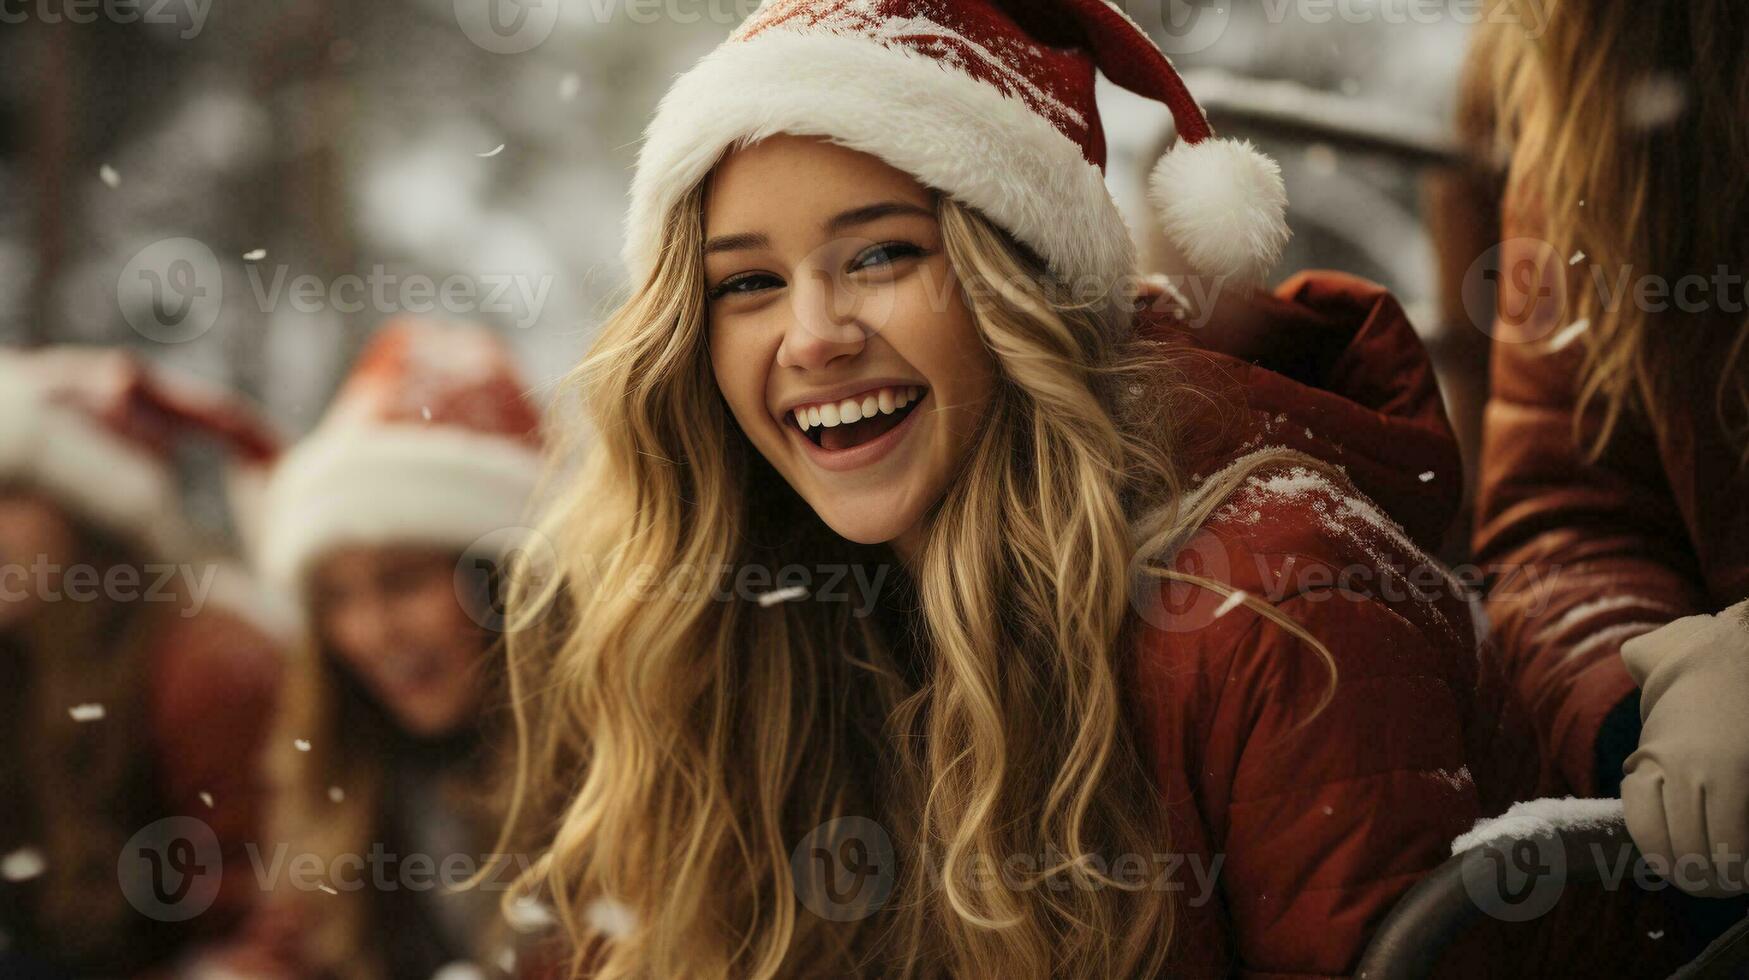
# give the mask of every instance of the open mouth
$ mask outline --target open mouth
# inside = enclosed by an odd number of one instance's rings
[[[897,427],[928,396],[928,389],[921,386],[889,386],[871,390],[841,401],[798,406],[785,415],[787,420],[815,445],[829,452],[849,450],[872,441]]]

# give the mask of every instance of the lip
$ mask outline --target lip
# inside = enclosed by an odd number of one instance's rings
[[[870,465],[889,455],[915,426],[914,422],[922,413],[913,409],[895,426],[874,439],[849,449],[834,451],[815,445],[796,425],[782,424],[789,437],[800,445],[804,453],[817,467],[832,472],[846,472]],[[919,405],[931,395],[926,388],[924,394],[915,405]],[[845,396],[859,393],[855,390],[848,390]]]
[[[784,416],[799,406],[843,401],[855,395],[859,395],[886,387],[918,387],[927,390],[928,385],[920,381],[895,378],[872,378],[857,380],[833,387],[818,389],[790,399],[773,414],[781,423]]]

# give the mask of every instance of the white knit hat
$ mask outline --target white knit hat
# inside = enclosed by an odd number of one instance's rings
[[[539,470],[539,413],[526,394],[505,344],[484,328],[401,318],[383,327],[370,342],[316,431],[286,454],[272,474],[265,492],[260,562],[270,582],[298,593],[312,564],[330,549],[347,544],[426,544],[464,549],[524,522]]]

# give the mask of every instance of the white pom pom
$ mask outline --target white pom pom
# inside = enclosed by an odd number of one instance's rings
[[[1166,236],[1198,274],[1229,277],[1243,284],[1260,284],[1276,262],[1290,235],[1285,220],[1286,194],[1278,164],[1246,141],[1208,139],[1192,144],[1181,142],[1159,160],[1151,175],[1149,197],[1160,216]]]

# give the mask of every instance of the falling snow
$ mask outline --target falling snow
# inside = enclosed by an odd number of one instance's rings
[[[71,707],[68,712],[73,721],[82,723],[103,720],[106,715],[105,707],[98,703],[86,703]]]
[[[1213,614],[1214,618],[1221,618],[1245,601],[1249,593],[1243,590],[1235,590],[1229,594],[1215,610]]]
[[[804,586],[791,586],[785,588],[763,593],[757,597],[758,604],[762,607],[769,607],[785,602],[805,598],[808,594]]]
[[[13,883],[28,881],[41,875],[46,868],[46,863],[40,852],[29,846],[9,852],[0,862],[0,878]]]
[[[1630,85],[1625,99],[1626,121],[1630,128],[1640,131],[1647,131],[1665,128],[1681,116],[1686,106],[1688,97],[1685,83],[1674,74],[1659,72],[1637,79]]]
[[[1565,348],[1589,329],[1590,323],[1589,318],[1580,318],[1562,329],[1552,336],[1548,342],[1548,350],[1553,351],[1558,351]]]
[[[587,923],[595,931],[607,937],[622,937],[628,935],[635,929],[636,921],[634,913],[623,903],[605,897],[591,901],[585,911]]]

